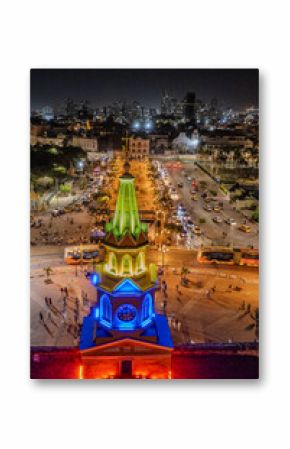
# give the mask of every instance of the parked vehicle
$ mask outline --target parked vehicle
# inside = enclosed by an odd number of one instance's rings
[[[225,223],[229,225],[236,225],[236,220],[232,218],[229,218],[225,220]]]
[[[195,226],[193,230],[193,233],[196,235],[201,235],[201,231],[200,227],[196,226]]]
[[[243,224],[239,226],[239,230],[243,231],[243,232],[247,233],[251,232],[251,227],[247,225]]]

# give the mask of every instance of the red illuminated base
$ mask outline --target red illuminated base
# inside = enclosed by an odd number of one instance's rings
[[[159,355],[133,354],[129,352],[110,356],[83,356],[78,349],[40,348],[31,348],[31,379],[114,379],[118,378],[125,379],[242,379],[257,379],[259,375],[259,360],[257,350],[246,351],[220,350],[190,350],[184,351],[177,349],[168,354]]]
[[[137,378],[166,379],[171,378],[171,358],[172,348],[164,347],[159,345],[130,338],[127,338],[96,346],[90,349],[81,351],[82,371],[83,378]]]

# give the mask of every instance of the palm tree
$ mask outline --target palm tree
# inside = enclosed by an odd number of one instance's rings
[[[185,282],[187,282],[187,278],[186,277],[189,273],[189,269],[186,267],[182,267],[181,272],[181,282],[187,283]]]
[[[258,341],[259,337],[259,310],[260,309],[256,308],[254,313],[250,313],[249,315],[250,317],[253,321],[253,323],[249,324],[245,329],[246,331],[250,331],[255,330],[255,341]],[[250,312],[247,311],[243,316],[245,316],[245,315]]]
[[[49,282],[51,280],[50,277],[50,276],[53,271],[51,267],[48,266],[42,269],[45,271],[46,275],[46,282]]]
[[[252,314],[250,314],[250,316],[254,322],[255,330],[255,336],[257,341],[259,337],[259,308],[256,308],[254,313]]]

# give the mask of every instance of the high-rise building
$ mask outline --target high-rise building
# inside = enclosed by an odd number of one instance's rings
[[[130,165],[127,161],[124,166],[124,173],[120,178],[120,184],[114,217],[111,222],[107,224],[105,243],[105,261],[97,267],[96,273],[92,274],[92,283],[96,285],[97,297],[96,303],[83,322],[80,346],[85,378],[167,378],[171,376],[171,352],[173,346],[167,316],[155,313],[155,292],[157,284],[157,266],[146,263],[146,250],[148,243],[147,226],[140,221],[134,185],[134,177],[129,173]]]
[[[54,119],[54,111],[52,107],[50,106],[44,106],[41,110],[41,115],[43,119],[44,120],[49,121]]]
[[[191,92],[188,92],[184,100],[184,114],[186,121],[195,122],[195,102],[196,100],[195,93]]]

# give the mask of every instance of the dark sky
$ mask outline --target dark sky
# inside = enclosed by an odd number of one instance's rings
[[[101,106],[110,104],[116,100],[139,101],[145,106],[155,107],[160,105],[160,99],[162,90],[166,89],[170,94],[178,99],[183,99],[187,91],[194,91],[198,99],[208,101],[213,98],[217,98],[220,105],[238,108],[251,105],[258,106],[258,70],[254,69],[31,69],[31,108],[35,109],[47,105],[58,107],[68,96],[76,101],[87,99],[94,106]]]

